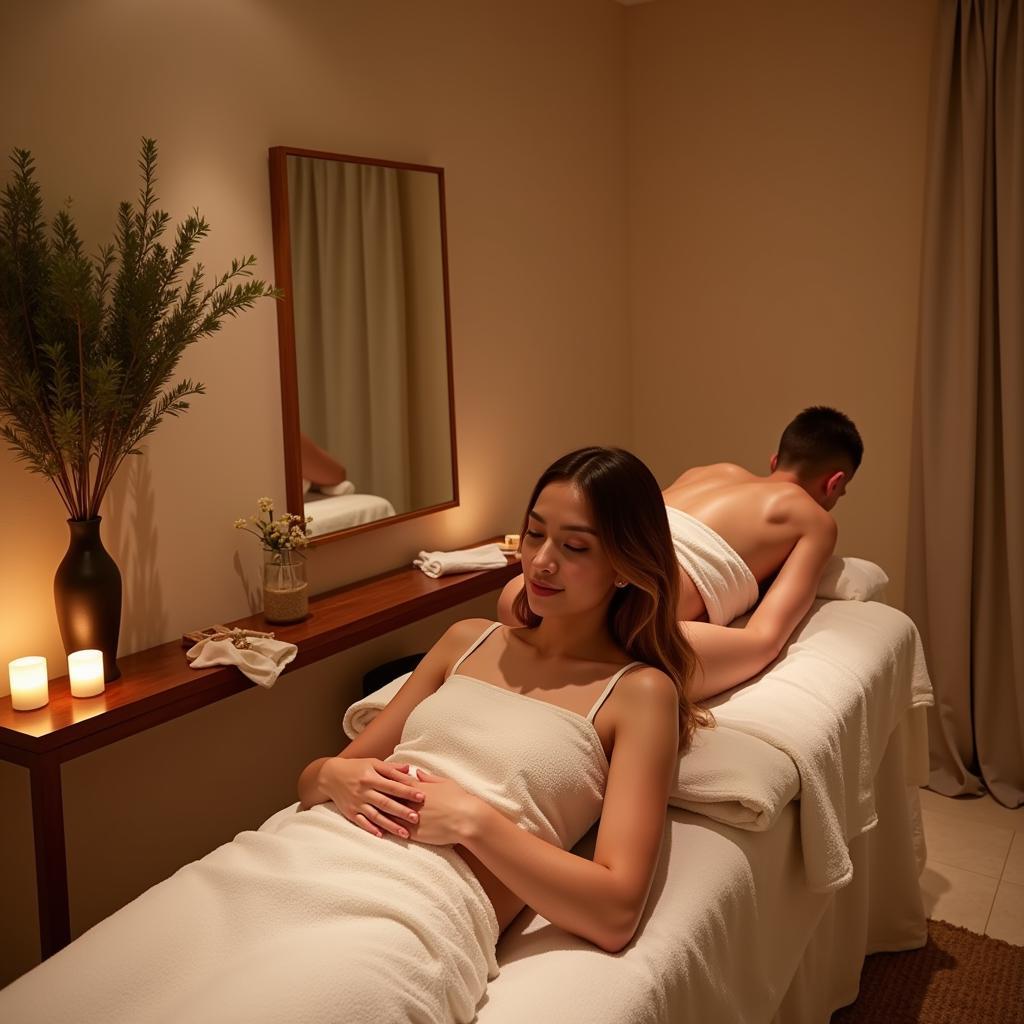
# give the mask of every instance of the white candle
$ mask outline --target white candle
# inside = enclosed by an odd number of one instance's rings
[[[29,711],[43,706],[48,703],[48,678],[46,661],[44,657],[33,656],[20,658],[9,662],[9,679],[13,709],[19,711]]]
[[[85,698],[95,696],[104,691],[104,672],[102,651],[89,649],[75,652],[68,656],[69,679],[72,696]]]

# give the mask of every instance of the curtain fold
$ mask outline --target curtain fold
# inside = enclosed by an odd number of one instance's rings
[[[402,222],[397,169],[332,160],[318,160],[289,156],[288,169],[297,367],[302,430],[345,466],[358,491],[386,496],[399,514],[410,509],[409,363]]]
[[[1024,27],[1018,0],[945,0],[941,8],[935,55],[925,208],[917,371],[914,404],[906,606],[921,630],[937,695],[930,722],[931,788],[948,795],[978,793],[987,787],[998,801],[1012,807],[1024,803],[1024,384]]]

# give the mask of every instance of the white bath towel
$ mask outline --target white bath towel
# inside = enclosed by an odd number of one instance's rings
[[[773,827],[788,803],[798,796],[800,788],[799,776],[790,758],[777,748],[753,736],[720,726],[708,729],[698,729],[688,751],[680,757],[668,801],[671,805],[747,831],[765,831]]]
[[[754,605],[759,597],[757,581],[744,561],[718,534],[699,520],[680,510],[666,506],[669,524],[678,563],[695,585],[702,597],[711,623],[725,625]]]
[[[200,641],[185,653],[191,667],[197,669],[220,665],[235,665],[247,678],[265,688],[273,686],[281,672],[297,655],[297,645],[268,638],[246,638],[247,648],[239,648],[229,639],[213,640],[207,639]]]
[[[801,840],[808,883],[816,891],[833,891],[850,881],[852,869],[848,851],[849,840],[876,825],[872,782],[892,734],[912,709],[922,709],[932,703],[931,687],[918,634],[908,616],[887,606],[872,602],[817,601],[777,662],[755,679],[709,703],[719,724],[774,745],[792,758],[800,777]],[[920,764],[908,766],[911,782],[921,782]],[[925,755],[919,746],[918,760]]]
[[[326,804],[299,813],[295,804],[273,816],[257,831],[246,832],[152,888],[0,993],[0,1021],[22,1024],[321,1024],[416,1021],[432,1024],[472,1021],[488,980],[496,974],[497,919],[481,886],[455,850],[369,835]]]
[[[799,792],[799,778],[790,758],[772,745],[740,732],[728,729],[699,730],[689,751],[680,757],[669,798],[670,804],[749,831],[762,831],[771,827],[785,806]],[[397,693],[411,673],[407,672],[349,707],[344,715],[343,728],[350,740],[360,734]]]
[[[444,575],[502,567],[508,563],[506,555],[496,542],[472,548],[447,552],[439,551],[421,551],[412,564],[418,567],[429,577],[438,578]]]

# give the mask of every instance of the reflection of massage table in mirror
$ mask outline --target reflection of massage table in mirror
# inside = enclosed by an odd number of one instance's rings
[[[305,515],[314,517],[309,524],[309,536],[316,536],[354,527],[396,515],[393,505],[385,498],[376,495],[355,493],[336,495],[327,495],[312,491],[305,496],[304,503]]]
[[[714,702],[718,728],[700,732],[692,750],[681,759],[665,830],[663,853],[643,920],[634,941],[618,955],[608,955],[524,910],[497,947],[501,970],[478,1009],[478,1024],[512,1024],[527,1020],[595,1024],[824,1022],[832,1010],[854,998],[865,953],[922,946],[927,933],[917,880],[923,857],[916,791],[928,766],[923,714],[931,695],[916,632],[904,614],[877,603],[817,602],[781,656],[757,682],[738,688]],[[144,940],[146,893],[26,977],[36,999],[58,992],[69,1019],[92,1021],[76,997],[88,960],[117,960],[119,950]],[[185,909],[219,928],[230,946],[230,925],[207,900]],[[119,999],[136,984],[150,991],[160,978],[120,979]],[[303,931],[289,932],[288,958],[303,959]],[[318,976],[318,986],[337,986],[337,1007],[345,1006],[344,980]],[[302,1018],[302,989],[294,990],[295,1019]],[[283,938],[267,920],[267,941]],[[9,1010],[0,992],[0,1017]]]

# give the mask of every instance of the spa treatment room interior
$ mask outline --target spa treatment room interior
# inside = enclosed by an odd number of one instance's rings
[[[0,220],[0,499],[3,515],[0,603],[0,1020],[268,1020],[779,1024],[896,1020],[892,991],[908,1001],[899,1019],[933,1022],[969,992],[987,993],[975,1021],[1016,1021],[1024,1000],[1024,401],[1024,7],[1015,0],[526,0],[503,4],[466,0],[8,1],[0,9],[3,169]],[[374,836],[327,803],[296,811],[300,772],[370,735],[415,659],[462,619],[497,621],[502,588],[550,557],[552,573],[575,557],[524,517],[536,481],[562,455],[591,446],[631,451],[665,490],[688,469],[727,463],[768,478],[783,430],[804,409],[825,406],[849,416],[864,448],[824,490],[789,482],[839,534],[816,567],[795,627],[748,681],[702,701],[714,718],[673,756],[665,819],[634,921],[608,942],[529,904],[507,924],[482,879],[452,847]],[[541,714],[516,696],[494,711],[493,731],[564,728],[589,750],[598,808],[577,831],[526,809],[519,828],[601,862],[595,827],[608,760],[603,727],[633,690],[609,670],[607,690]],[[430,934],[409,969],[379,953],[380,915],[419,935],[417,896],[374,909],[412,870],[375,850],[422,853],[421,889],[473,934]],[[298,827],[359,833],[358,915],[335,931],[333,894],[350,854],[274,852]],[[756,596],[716,614],[715,586],[672,564],[672,586],[696,586],[711,623],[743,630]],[[481,694],[451,676],[405,723],[447,691],[452,742]],[[722,541],[767,604],[787,555],[762,574]],[[502,628],[473,651],[461,679],[483,675]],[[640,495],[621,490],[615,504],[624,523],[642,514]],[[97,303],[101,246],[111,246],[103,311]],[[530,789],[512,753],[499,781]],[[628,576],[608,588],[611,609],[637,584]]]

